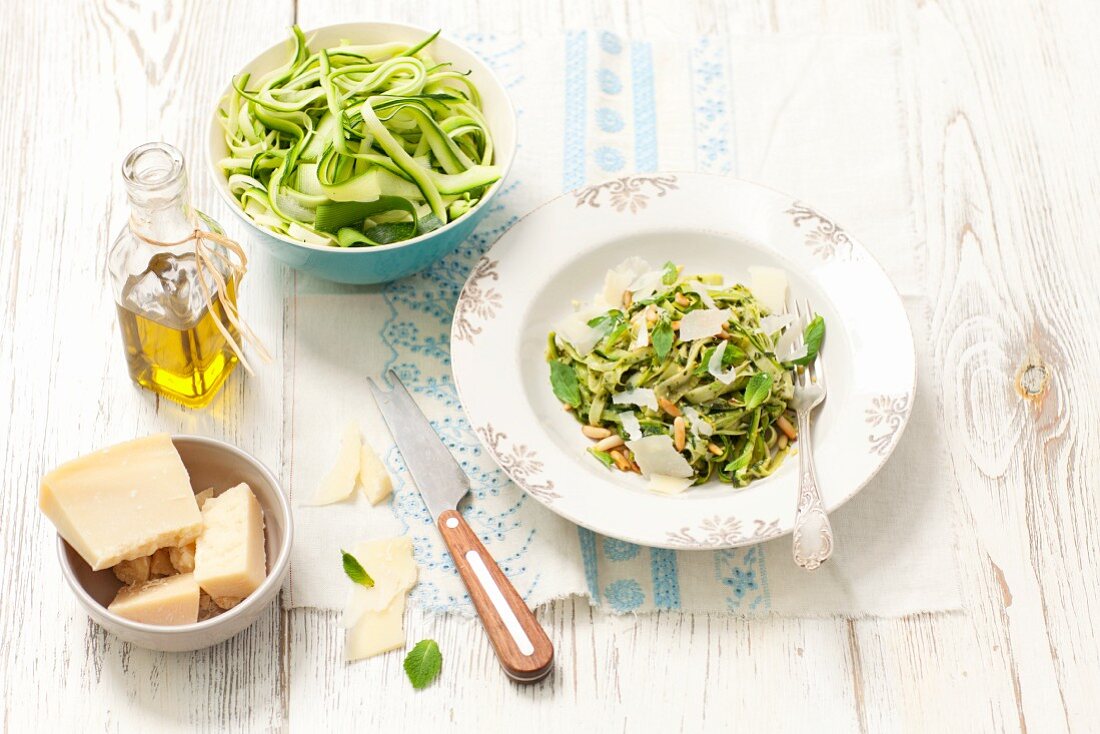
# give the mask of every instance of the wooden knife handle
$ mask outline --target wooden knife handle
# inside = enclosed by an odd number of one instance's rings
[[[553,664],[554,651],[552,643],[531,611],[461,515],[455,510],[446,510],[438,519],[438,527],[449,548],[503,668],[509,677],[520,682],[531,682],[540,680],[550,672]]]

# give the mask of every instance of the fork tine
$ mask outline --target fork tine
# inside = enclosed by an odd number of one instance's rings
[[[796,323],[791,328],[798,328],[798,339],[797,344],[801,344],[804,339],[805,321],[802,311],[802,306],[796,298],[794,303],[796,316]],[[804,370],[800,370],[796,367],[794,371],[796,384],[801,387],[805,387],[807,378]]]

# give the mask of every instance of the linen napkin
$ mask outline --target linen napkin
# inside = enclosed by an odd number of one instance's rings
[[[284,605],[339,609],[348,590],[337,551],[365,538],[409,533],[421,573],[412,601],[429,611],[473,614],[469,598],[369,394],[366,378],[392,368],[400,375],[471,479],[471,494],[462,512],[529,604],[580,593],[612,612],[727,610],[739,614],[890,616],[959,608],[950,496],[951,477],[933,389],[935,377],[926,335],[928,313],[919,296],[920,260],[911,202],[904,109],[896,88],[897,50],[892,36],[821,36],[629,40],[609,32],[587,31],[523,40],[474,33],[465,38],[508,85],[519,114],[520,144],[512,174],[477,232],[455,253],[419,275],[384,286],[351,289],[301,277],[289,308],[292,334],[286,355],[291,497],[298,529]],[[823,208],[869,246],[901,289],[917,336],[919,383],[912,419],[894,455],[874,481],[832,517],[839,545],[832,561],[813,575],[793,566],[789,537],[738,550],[695,552],[646,548],[586,531],[554,515],[515,487],[485,453],[463,416],[450,374],[449,326],[455,300],[473,263],[518,217],[562,191],[615,174],[659,169],[721,172],[763,182]],[[306,506],[336,455],[341,427],[354,420],[395,477],[393,499],[374,508],[361,497],[330,507]],[[868,414],[868,432],[882,430]]]

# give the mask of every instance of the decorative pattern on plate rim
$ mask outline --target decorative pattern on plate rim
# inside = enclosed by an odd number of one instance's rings
[[[493,428],[490,423],[478,428],[477,432],[490,454],[499,466],[508,474],[512,481],[533,496],[548,504],[561,496],[555,490],[552,480],[542,478],[543,463],[538,458],[536,453],[525,445],[512,445],[509,451],[502,446],[502,442],[508,440],[506,434]]]
[[[647,206],[650,196],[663,197],[670,190],[679,189],[675,175],[633,175],[582,188],[574,192],[577,207],[584,205],[600,209],[602,193],[606,191],[611,205],[618,213],[629,209],[630,213],[636,213]]]
[[[909,408],[910,395],[906,393],[901,395],[880,395],[872,398],[872,406],[865,411],[865,422],[877,429],[868,434],[871,452],[885,457],[896,436],[904,424]]]
[[[473,324],[470,317],[476,317],[482,321],[493,319],[502,303],[502,295],[495,288],[482,286],[481,281],[486,279],[499,280],[499,274],[496,269],[499,262],[482,256],[473,269],[460,295],[455,307],[454,332],[455,338],[473,344],[475,335],[482,333],[482,326]]]
[[[746,534],[743,529],[741,520],[732,516],[724,518],[716,515],[702,521],[697,528],[682,527],[679,531],[665,533],[670,546],[692,549],[713,548],[726,548],[754,540],[763,541],[780,534],[779,519],[768,521],[757,519],[752,521],[754,527],[751,534]]]
[[[834,258],[841,259],[849,259],[853,252],[853,244],[850,238],[839,226],[816,210],[796,200],[785,213],[792,216],[792,224],[800,229],[804,222],[812,222],[814,226],[805,239],[805,245],[811,248],[815,256],[827,261]]]

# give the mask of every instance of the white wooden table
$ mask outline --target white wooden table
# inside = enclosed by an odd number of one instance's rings
[[[0,506],[0,693],[5,731],[468,730],[483,727],[565,731],[582,724],[610,731],[945,731],[1095,728],[1100,706],[1100,641],[1093,618],[1100,610],[1100,392],[1099,299],[1100,267],[1100,45],[1096,40],[1100,6],[1092,2],[769,0],[668,2],[663,0],[481,0],[352,2],[348,0],[234,0],[230,3],[130,2],[7,3],[0,31],[0,62],[7,92],[0,107],[0,232],[2,451]],[[37,480],[54,462],[152,429],[201,433],[228,439],[278,465],[285,457],[282,375],[277,365],[250,379],[234,379],[212,412],[186,412],[131,387],[123,367],[105,275],[105,251],[124,215],[118,164],[127,149],[150,138],[175,141],[192,156],[196,201],[215,200],[198,159],[211,97],[231,72],[296,21],[305,26],[372,18],[513,34],[591,25],[630,34],[889,33],[898,37],[910,128],[914,204],[934,310],[936,354],[944,375],[940,393],[957,484],[961,570],[967,613],[894,619],[755,619],[671,613],[615,620],[592,612],[584,600],[556,603],[539,613],[558,646],[559,662],[550,680],[522,688],[504,681],[479,626],[453,618],[411,618],[410,640],[433,635],[447,655],[445,676],[434,687],[415,695],[404,680],[399,655],[348,666],[335,614],[272,609],[249,631],[226,644],[190,655],[163,655],[124,645],[86,620],[59,578],[51,529],[36,509]],[[282,305],[303,279],[265,257],[256,257],[244,308],[278,354],[287,337]],[[1028,357],[1044,362],[1053,382],[1040,408],[1017,397],[1012,380]],[[217,210],[235,235],[240,224]]]

